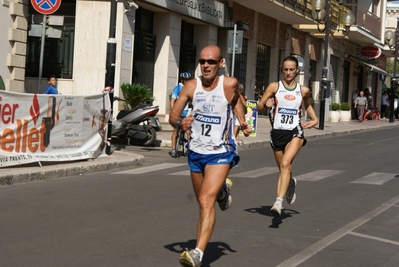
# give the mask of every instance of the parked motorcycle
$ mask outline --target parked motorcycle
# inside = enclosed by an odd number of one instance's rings
[[[156,141],[156,132],[162,130],[161,124],[158,118],[154,116],[159,112],[159,108],[160,107],[146,104],[141,104],[130,110],[120,110],[116,118],[116,120],[112,120],[112,127],[111,136],[121,138],[123,139],[127,137],[129,144],[133,145],[152,146]],[[126,102],[124,99],[114,96],[114,101],[119,101]]]

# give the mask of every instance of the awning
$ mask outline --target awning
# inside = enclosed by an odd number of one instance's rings
[[[392,74],[389,73],[382,69],[371,64],[354,57],[351,57],[350,55],[350,59],[356,62],[366,66],[370,68],[370,71],[376,72],[385,76],[392,77]]]

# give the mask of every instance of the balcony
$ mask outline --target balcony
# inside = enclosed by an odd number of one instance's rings
[[[286,24],[290,24],[294,27],[302,31],[307,32],[319,38],[324,38],[324,34],[320,34],[317,28],[317,25],[312,16],[312,7],[311,0],[236,0],[234,1],[256,11],[278,20]],[[344,4],[341,9],[338,0],[331,0],[331,18],[332,28],[336,27],[339,23],[339,16],[340,12],[351,12],[355,17],[355,24],[350,29],[349,40],[360,45],[378,44],[382,46],[381,41],[381,19],[377,16],[367,11],[367,9],[357,4]]]
[[[355,18],[355,24],[350,29],[351,33],[350,34],[349,39],[354,41],[354,42],[362,45],[375,44],[379,44],[384,47],[384,45],[381,41],[381,35],[382,37],[381,29],[382,23],[380,18],[366,10],[365,8],[357,4],[346,4],[347,7],[351,9],[352,14],[354,14]]]

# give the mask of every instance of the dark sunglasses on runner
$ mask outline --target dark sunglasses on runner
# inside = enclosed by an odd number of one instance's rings
[[[206,63],[206,62],[210,65],[214,65],[218,64],[221,60],[222,59],[217,60],[209,59],[208,60],[204,59],[199,59],[199,61],[198,62],[202,65]]]

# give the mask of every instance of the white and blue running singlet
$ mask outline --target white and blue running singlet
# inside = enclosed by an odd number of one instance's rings
[[[193,110],[192,112],[194,119],[193,123],[191,125],[191,139],[188,144],[188,148],[196,153],[205,154],[213,154],[229,152],[236,152],[236,146],[233,133],[233,115],[232,108],[226,99],[223,86],[225,76],[221,75],[217,86],[211,91],[205,91],[202,87],[201,76],[197,77],[197,86],[195,90],[192,103],[193,105]]]
[[[286,130],[292,130],[297,127],[300,123],[301,116],[302,98],[301,86],[297,82],[295,88],[286,88],[281,80],[279,82],[278,87],[275,96],[275,104],[270,113],[270,119],[273,129]]]

